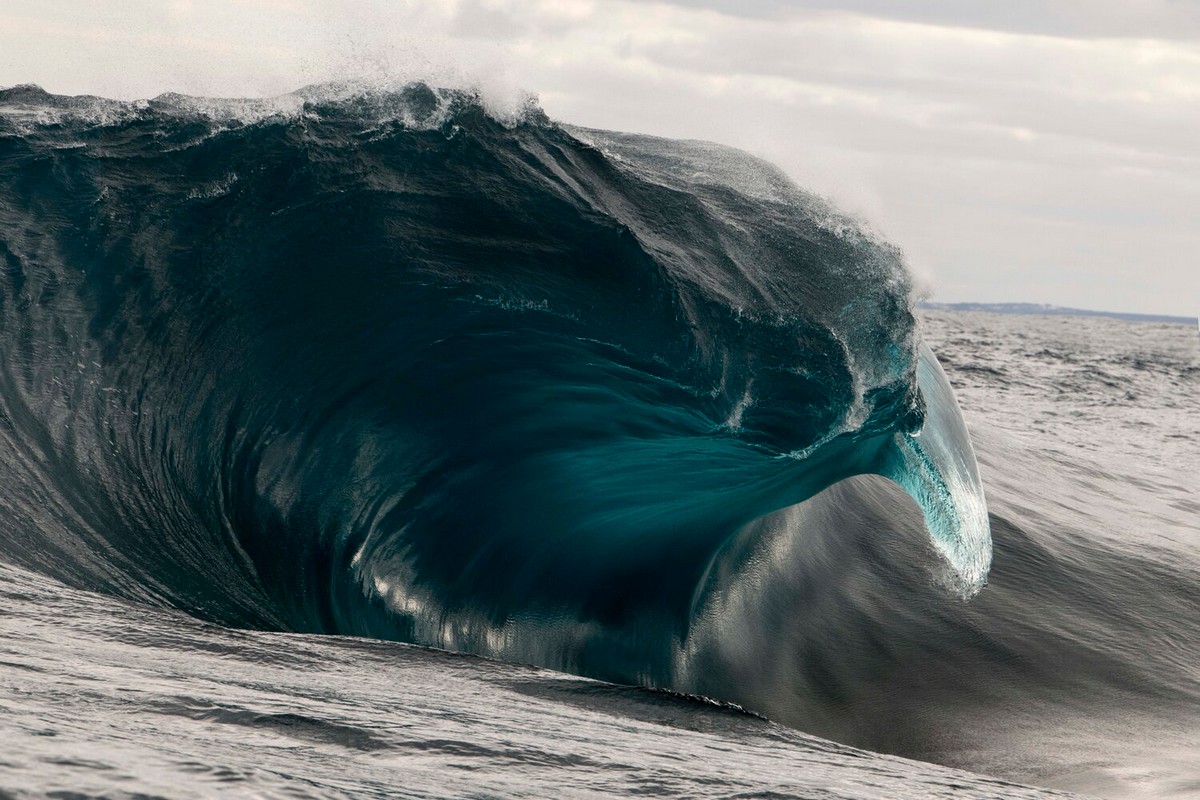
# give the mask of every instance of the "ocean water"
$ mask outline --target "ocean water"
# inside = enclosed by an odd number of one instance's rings
[[[4,578],[0,621],[0,790],[22,796],[580,796],[1023,797],[1068,790],[1121,798],[1200,795],[1200,603],[1196,549],[1197,336],[1192,328],[1105,320],[917,312],[900,252],[763,162],[724,147],[559,126],[533,107],[500,119],[470,94],[413,84],[389,91],[320,86],[264,102],[166,96],[139,103],[58,97],[29,86],[0,91],[0,570]]]
[[[1192,326],[1137,323],[1097,318],[929,312],[923,328],[951,377],[975,441],[988,500],[996,552],[990,584],[971,604],[977,630],[1004,653],[1005,677],[977,693],[990,699],[966,715],[965,725],[977,728],[976,745],[954,745],[935,759],[1035,782],[1110,797],[1196,797],[1200,791],[1200,494],[1194,477],[1200,467],[1200,338]]]
[[[0,774],[7,796],[200,797],[220,794],[260,797],[809,797],[832,798],[945,797],[1047,797],[1053,795],[1000,780],[861,751],[782,727],[733,708],[577,678],[565,674],[367,639],[242,631],[200,623],[191,617],[73,591],[17,569],[4,568],[2,663],[3,742]]]

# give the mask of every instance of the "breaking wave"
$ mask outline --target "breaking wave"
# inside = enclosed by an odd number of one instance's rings
[[[752,612],[755,582],[780,579],[780,564],[763,569],[763,549],[785,540],[796,569],[866,511],[909,502],[863,475],[886,476],[916,502],[931,538],[912,555],[965,596],[984,584],[992,554],[987,515],[970,443],[948,382],[914,326],[908,277],[899,252],[759,160],[719,146],[563,127],[530,104],[511,117],[489,114],[475,95],[414,84],[392,91],[309,90],[269,101],[214,101],[170,95],[138,103],[52,96],[33,86],[0,91],[0,460],[0,556],[75,586],[182,609],[220,624],[387,637],[626,681],[694,688],[697,641],[728,635]]]

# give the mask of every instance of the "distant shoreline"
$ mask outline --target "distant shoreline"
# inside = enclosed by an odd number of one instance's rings
[[[1194,317],[1116,312],[1089,310],[1030,303],[982,303],[964,302],[956,303],[922,302],[917,306],[923,310],[984,312],[989,313],[1058,316],[1074,316],[1101,317],[1136,322],[1161,323],[1187,325],[1195,328],[1199,321]]]

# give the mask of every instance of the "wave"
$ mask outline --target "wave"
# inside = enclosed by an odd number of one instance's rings
[[[930,538],[910,555],[964,596],[985,583],[991,556],[989,525],[973,451],[948,382],[914,325],[909,279],[898,251],[758,159],[720,146],[561,127],[531,104],[512,117],[490,115],[474,94],[414,84],[389,92],[323,87],[267,101],[215,101],[171,95],[137,103],[57,97],[30,86],[0,91],[0,419],[1,557],[72,585],[182,609],[221,624],[401,639],[629,682],[687,686],[697,646],[753,581],[763,541],[826,542],[870,509],[908,503],[854,476],[884,475],[916,501]]]

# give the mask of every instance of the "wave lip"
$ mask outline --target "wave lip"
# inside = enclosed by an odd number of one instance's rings
[[[881,473],[893,480],[912,496],[922,510],[926,526],[935,544],[955,570],[957,585],[965,596],[974,595],[986,584],[992,556],[992,542],[987,507],[972,444],[948,379],[930,348],[922,344],[917,369],[917,378],[926,409],[926,422],[920,432],[897,434],[897,453]]]

